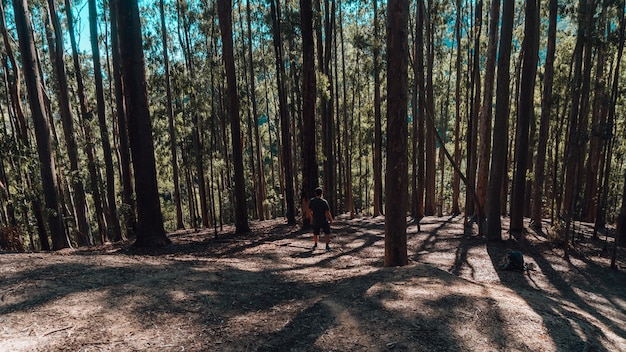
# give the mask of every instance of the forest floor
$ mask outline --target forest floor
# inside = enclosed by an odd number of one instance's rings
[[[215,237],[213,230],[171,232],[172,245],[159,249],[141,250],[126,242],[47,253],[0,253],[0,351],[534,351],[626,351],[626,254],[623,249],[618,252],[620,271],[609,269],[609,250],[613,242],[588,238],[590,227],[576,223],[577,235],[570,262],[563,261],[563,250],[554,248],[543,234],[527,233],[528,243],[521,251],[534,269],[521,272],[496,270],[507,249],[521,249],[513,242],[490,243],[464,229],[462,217],[425,217],[419,234],[414,223],[408,227],[409,264],[403,267],[384,268],[384,218],[349,218],[343,216],[333,224],[332,252],[324,252],[323,245],[311,252],[312,235],[278,220],[251,223],[253,233],[234,236],[232,228],[226,228]]]

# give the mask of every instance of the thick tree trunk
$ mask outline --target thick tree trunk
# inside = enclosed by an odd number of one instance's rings
[[[408,83],[408,16],[409,8],[407,0],[389,0],[387,4],[387,92],[388,96],[387,121],[387,159],[385,193],[387,196],[385,202],[386,211],[385,230],[385,248],[384,265],[388,267],[393,266],[402,266],[408,263],[407,249],[406,216],[408,204],[408,134],[407,123]]]
[[[493,145],[499,147],[493,149],[490,170],[490,174],[487,198],[487,236],[488,240],[497,241],[502,239],[501,210],[501,194],[506,168],[507,147],[502,147],[507,145],[508,133],[508,118],[510,107],[509,93],[510,87],[510,63],[512,39],[512,34],[514,14],[514,1],[504,1],[502,9],[502,16],[499,47],[496,95],[496,103],[494,121]]]
[[[143,247],[150,247],[167,245],[172,242],[167,238],[163,225],[163,219],[158,191],[151,119],[148,103],[145,64],[142,48],[141,28],[137,0],[113,0],[117,3],[118,15],[120,54],[122,63],[122,73],[128,121],[129,138],[133,163],[137,201],[137,213],[138,217],[136,246]]]
[[[425,149],[426,145],[425,141],[426,117],[426,96],[424,66],[424,19],[425,13],[423,0],[418,0],[416,4],[417,10],[415,34],[415,39],[414,92],[414,96],[418,98],[414,100],[413,109],[414,114],[413,129],[414,132],[413,141],[415,172],[413,176],[414,187],[413,198],[413,212],[412,216],[419,222],[425,215],[424,203],[425,183]]]
[[[221,30],[221,35],[223,43],[223,59],[225,67],[228,93],[228,112],[230,117],[230,121],[233,155],[234,178],[235,186],[235,224],[237,233],[244,233],[251,232],[248,223],[243,160],[240,121],[239,114],[239,102],[237,88],[233,46],[232,23],[232,4],[230,0],[217,0],[219,22]]]
[[[47,211],[47,220],[52,240],[52,249],[57,250],[70,247],[70,243],[65,232],[59,200],[59,194],[56,171],[49,126],[45,114],[45,109],[41,87],[41,81],[36,60],[34,43],[32,37],[32,25],[30,21],[30,16],[26,0],[14,0],[13,4],[16,28],[18,34],[21,57],[30,108],[34,126],[37,145],[37,149],[40,165],[41,179]]]

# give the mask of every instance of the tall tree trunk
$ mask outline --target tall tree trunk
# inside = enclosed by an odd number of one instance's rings
[[[118,241],[122,239],[121,230],[118,217],[116,201],[115,182],[115,174],[112,157],[112,149],[110,143],[108,129],[106,121],[106,111],[102,78],[102,73],[100,61],[100,56],[98,40],[98,21],[97,10],[95,0],[89,0],[89,21],[94,74],[96,90],[97,110],[103,154],[105,163],[106,187],[106,197],[107,201],[106,212],[109,226],[112,226],[109,232],[109,239],[113,241]]]
[[[118,15],[120,54],[122,65],[122,73],[128,121],[129,138],[135,178],[135,186],[137,201],[137,212],[138,216],[136,246],[143,247],[163,246],[171,243],[164,229],[157,183],[156,168],[150,113],[148,102],[144,55],[142,49],[142,39],[137,0],[113,0],[117,4]]]
[[[48,0],[50,18],[54,31],[54,43],[49,48],[51,57],[54,65],[57,81],[57,91],[58,101],[70,165],[71,174],[70,178],[71,186],[74,192],[75,216],[78,227],[76,242],[80,245],[88,245],[91,237],[91,231],[87,215],[87,206],[85,193],[83,184],[79,174],[81,169],[79,163],[77,142],[75,136],[72,110],[70,104],[70,100],[64,58],[63,38],[61,26],[57,12],[56,4],[54,0]]]
[[[492,106],[494,90],[496,56],[498,41],[498,29],[500,6],[500,0],[493,0],[490,12],[489,36],[484,84],[484,94],[480,117],[479,133],[480,137],[477,182],[478,225],[480,235],[486,235],[487,194],[488,190],[489,167],[491,152],[491,136],[492,114]]]
[[[600,199],[598,203],[597,210],[596,220],[594,228],[594,233],[596,233],[605,226],[605,221],[610,178],[612,157],[610,152],[614,143],[614,133],[615,129],[614,125],[616,109],[615,108],[619,93],[620,70],[625,40],[625,30],[626,24],[624,20],[626,5],[626,1],[624,1],[617,6],[620,11],[618,52],[617,53],[610,99],[609,104],[609,109],[607,121],[607,126],[611,128],[606,131],[607,136],[604,146],[604,156],[606,159],[604,166],[604,179],[602,183]],[[626,236],[621,236],[622,243],[626,240]],[[621,230],[623,234],[626,229],[623,226]],[[622,206],[622,211],[625,209]]]
[[[383,214],[383,192],[382,171],[383,167],[382,158],[382,128],[381,117],[380,68],[379,55],[380,51],[379,36],[379,26],[377,0],[373,0],[374,22],[374,32],[373,36],[374,40],[373,48],[374,70],[374,128],[373,165],[373,176],[374,180],[373,199],[374,203],[373,208],[373,215],[376,216]]]
[[[562,215],[565,221],[564,230],[564,258],[569,261],[569,232],[574,213],[576,201],[577,191],[579,184],[578,174],[580,153],[580,119],[582,88],[583,51],[585,38],[587,16],[592,16],[587,13],[589,1],[582,0],[579,7],[578,20],[579,25],[576,44],[574,51],[571,105],[569,116],[569,122],[564,175],[565,181],[565,187],[563,199]]]
[[[168,37],[165,17],[164,0],[159,0],[159,6],[161,25],[161,31],[163,50],[163,55],[165,74],[167,104],[168,124],[172,165],[173,182],[174,188],[173,192],[176,209],[176,229],[184,229],[182,206],[180,194],[180,183],[176,139],[176,130],[174,121],[174,117],[172,99],[168,43]]]
[[[424,205],[425,179],[425,139],[426,101],[426,95],[424,69],[424,19],[425,13],[423,0],[418,0],[416,3],[417,10],[415,34],[415,52],[414,79],[415,83],[414,88],[414,96],[418,97],[414,101],[413,108],[414,114],[413,129],[414,133],[413,140],[415,171],[413,178],[415,185],[413,195],[413,216],[418,222],[425,216]]]
[[[471,80],[472,94],[471,101],[470,116],[468,121],[467,142],[467,160],[466,175],[471,188],[475,188],[476,182],[477,160],[478,125],[479,123],[478,119],[480,107],[481,88],[480,57],[480,41],[482,30],[482,18],[483,0],[478,0],[475,9],[475,21],[474,26],[476,29],[474,33],[474,42],[472,63]],[[466,191],[465,216],[467,218],[475,215],[475,204],[478,200],[470,193],[469,188]]]
[[[308,205],[310,199],[314,197],[314,191],[318,184],[318,173],[316,149],[316,86],[313,33],[313,17],[312,4],[311,0],[300,0],[302,30],[303,64],[303,84],[302,88],[303,104],[303,115],[302,119],[303,123],[301,135],[302,137],[302,178],[301,197],[303,224],[304,229],[310,225],[312,220],[309,216]]]
[[[556,44],[556,28],[557,22],[558,0],[550,0],[549,7],[549,15],[548,38],[546,57],[546,61],[544,67],[544,83],[542,101],[537,155],[534,175],[533,198],[533,205],[531,215],[531,224],[536,228],[541,229],[542,213],[542,203],[545,178],[545,166],[547,143],[549,131],[550,119],[552,109],[553,97],[552,90],[554,78],[554,63]]]
[[[110,4],[111,38],[111,47],[115,94],[117,125],[119,144],[120,166],[122,190],[122,200],[125,205],[125,213],[124,219],[126,234],[128,238],[135,238],[137,224],[136,213],[136,204],[133,195],[134,191],[132,181],[131,164],[131,160],[128,131],[128,121],[124,98],[124,90],[122,82],[121,63],[119,47],[119,35],[117,15],[117,3],[113,1]]]
[[[456,61],[455,65],[456,71],[455,98],[456,103],[455,106],[454,154],[454,161],[456,165],[460,165],[461,159],[460,139],[461,105],[462,56],[461,45],[462,45],[461,38],[462,6],[462,0],[456,0],[456,7],[455,33],[456,47]],[[455,172],[453,176],[452,189],[452,213],[455,215],[460,214],[459,197],[460,199],[460,182],[461,182],[459,174]]]
[[[520,97],[518,108],[517,128],[515,146],[515,169],[511,199],[511,226],[510,230],[512,234],[523,240],[524,203],[526,182],[526,176],[528,165],[529,127],[534,111],[534,100],[535,80],[537,68],[539,35],[539,11],[536,0],[527,0],[525,12],[525,31],[523,60]]]
[[[45,109],[41,84],[41,79],[37,67],[34,43],[32,36],[32,25],[30,21],[30,15],[26,0],[14,0],[13,5],[16,27],[18,35],[22,63],[30,108],[34,126],[37,145],[37,149],[40,165],[40,170],[46,208],[48,209],[47,221],[52,239],[52,249],[57,250],[70,247],[70,243],[64,230],[64,225],[61,217],[62,212],[60,207],[58,186],[49,126],[45,114]]]
[[[499,147],[493,149],[491,161],[487,200],[487,220],[488,224],[487,233],[488,240],[495,241],[502,240],[501,209],[501,193],[506,171],[506,166],[507,148],[502,146],[507,146],[508,132],[508,120],[510,108],[509,91],[510,93],[510,66],[514,12],[514,1],[504,1],[502,8],[502,19],[501,23],[497,74],[496,101],[494,124],[493,145]]]
[[[385,202],[386,211],[385,230],[385,248],[384,265],[388,267],[393,266],[402,266],[408,263],[407,249],[406,216],[408,204],[408,131],[407,124],[408,84],[408,18],[409,8],[407,0],[389,0],[387,4],[387,88],[387,99],[388,103],[387,114],[387,159],[385,192],[387,196]]]
[[[252,34],[251,11],[250,0],[247,0],[246,5],[247,26],[248,46],[249,69],[250,83],[250,98],[252,105],[252,109],[254,129],[254,134],[256,157],[256,167],[258,170],[256,180],[256,187],[255,187],[257,203],[257,210],[260,220],[264,220],[268,217],[264,208],[267,197],[265,174],[265,170],[263,161],[262,144],[260,140],[258,113],[258,106],[256,98],[256,84],[254,64],[252,46],[253,48]]]
[[[279,102],[280,127],[282,142],[282,168],[284,175],[284,182],[285,202],[286,211],[285,214],[289,225],[296,225],[295,212],[295,204],[293,178],[292,157],[289,140],[290,140],[289,125],[289,113],[286,96],[285,87],[285,71],[283,61],[283,54],[280,24],[280,2],[277,7],[275,0],[270,0],[271,5],[273,41],[276,57],[275,64],[276,62],[277,79]]]
[[[424,183],[425,189],[424,210],[424,214],[430,216],[435,214],[435,206],[436,198],[435,194],[436,188],[436,171],[437,167],[436,158],[436,144],[435,140],[436,126],[433,124],[426,124],[425,139],[425,178]],[[435,120],[435,101],[433,77],[434,64],[434,43],[433,4],[433,0],[428,0],[428,11],[425,16],[426,38],[426,53],[427,65],[426,72],[426,112]]]
[[[239,113],[239,105],[233,48],[232,17],[232,5],[231,0],[217,0],[219,22],[221,30],[221,36],[223,43],[223,58],[225,67],[228,93],[228,112],[230,116],[230,121],[233,155],[233,159],[235,190],[235,217],[236,233],[245,233],[250,232],[248,222],[244,175],[242,146]]]

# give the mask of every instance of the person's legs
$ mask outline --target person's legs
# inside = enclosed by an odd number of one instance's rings
[[[330,225],[328,224],[326,224],[323,229],[324,231],[324,237],[326,246],[326,250],[329,251],[330,249],[329,242],[330,244],[330,232],[331,234]]]
[[[314,237],[313,235],[314,243],[312,250],[314,250],[317,248],[318,240],[320,232],[320,227],[318,226],[313,225],[313,229]]]

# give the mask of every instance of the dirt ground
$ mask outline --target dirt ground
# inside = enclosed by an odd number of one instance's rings
[[[253,233],[235,236],[229,227],[215,237],[213,231],[181,231],[169,234],[174,244],[157,250],[137,250],[128,242],[48,253],[0,254],[0,351],[534,351],[626,351],[626,252],[618,252],[620,271],[610,270],[606,241],[579,237],[569,263],[562,259],[562,251],[549,244],[544,236],[529,232],[530,244],[523,249],[526,262],[534,265],[534,270],[519,272],[495,270],[507,249],[519,249],[510,241],[494,244],[464,230],[462,217],[424,217],[420,234],[413,223],[408,229],[409,266],[390,268],[383,267],[384,241],[384,218],[339,218],[333,226],[333,250],[325,253],[323,246],[311,252],[312,235],[278,220],[252,223]],[[577,223],[577,231],[589,231],[588,227]]]

